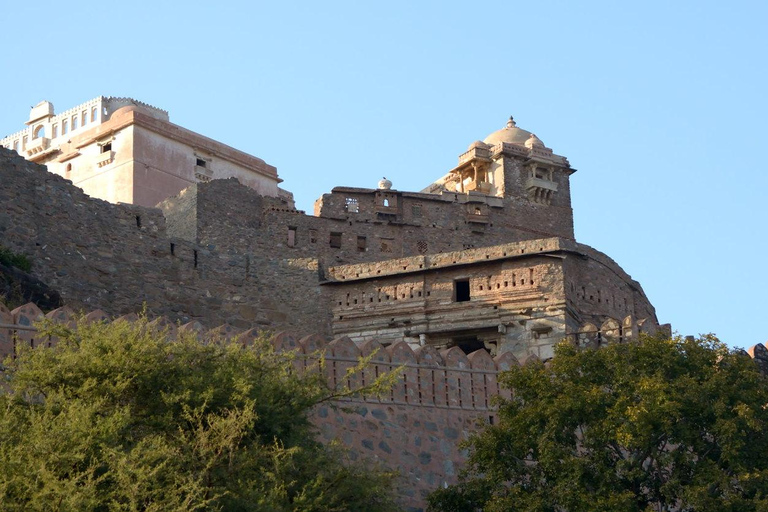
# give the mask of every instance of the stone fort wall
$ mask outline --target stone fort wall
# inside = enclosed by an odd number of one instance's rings
[[[506,282],[515,284],[513,268],[487,270],[477,263],[484,259],[501,257],[492,251],[537,252],[547,240],[561,240],[576,257],[553,267],[552,261],[542,261],[527,270],[536,272],[536,289],[523,285],[514,292],[529,288],[531,306],[545,310],[556,305],[545,303],[541,287],[556,274],[569,282],[565,293],[572,310],[587,312],[579,317],[567,314],[567,332],[598,331],[609,318],[630,332],[637,327],[623,324],[630,317],[655,319],[655,313],[640,287],[607,256],[561,235],[573,235],[568,206],[561,206],[564,220],[549,233],[520,227],[521,220],[533,216],[511,206],[508,199],[478,194],[424,194],[385,190],[338,188],[319,201],[315,217],[294,209],[288,200],[263,196],[231,179],[197,184],[160,204],[162,210],[122,204],[114,205],[89,197],[71,183],[20,157],[10,150],[0,148],[0,170],[4,182],[0,190],[0,243],[17,252],[28,253],[34,263],[33,274],[61,293],[66,305],[84,309],[100,308],[115,315],[137,311],[145,302],[150,312],[184,323],[195,319],[210,325],[228,324],[243,330],[256,327],[331,335],[345,330],[333,330],[334,314],[353,318],[367,312],[364,306],[336,298],[334,290],[317,284],[345,278],[338,270],[346,264],[352,272],[361,264],[384,273],[379,288],[395,299],[420,257],[450,273],[450,259],[458,265],[474,263],[473,296],[491,296]],[[418,306],[418,292],[432,293],[415,281],[414,296],[396,304],[400,309]],[[550,211],[553,206],[530,204],[526,208]],[[381,328],[370,336],[387,342]],[[333,311],[340,301],[349,311]],[[409,259],[404,272],[399,258]]]
[[[429,345],[412,350],[407,343],[399,342],[384,348],[376,339],[357,344],[345,336],[327,342],[324,336],[310,335],[301,337],[288,332],[280,332],[271,339],[277,351],[293,351],[298,355],[295,363],[298,371],[318,371],[317,359],[321,353],[326,361],[324,369],[330,388],[355,387],[365,385],[384,373],[400,369],[401,377],[390,391],[382,396],[370,396],[319,405],[314,411],[312,419],[322,441],[340,440],[349,450],[351,459],[371,458],[399,471],[402,476],[396,488],[401,504],[409,511],[423,510],[427,494],[439,486],[456,483],[458,471],[466,460],[466,454],[458,445],[473,432],[497,420],[493,396],[509,397],[508,391],[498,386],[499,373],[520,364],[510,352],[492,358],[485,349],[466,354],[458,347],[439,351]],[[10,311],[0,303],[0,357],[13,354],[20,342],[33,347],[55,345],[56,339],[39,337],[34,324],[44,318],[74,327],[77,316],[68,306],[44,314],[35,304],[30,303]],[[178,325],[161,316],[148,324],[160,330],[165,328],[171,337],[178,329],[196,332],[201,340],[215,341],[234,340],[245,345],[262,333],[257,329],[240,332],[228,326],[208,330],[198,322]],[[768,347],[759,343],[744,353],[754,359],[764,373],[768,372]],[[86,321],[133,321],[138,317],[134,314],[125,315],[114,320],[101,309],[85,314]],[[373,354],[372,363],[361,372],[348,376],[346,371],[358,362],[360,357]]]
[[[573,238],[572,225],[567,221],[550,229],[536,229],[537,223],[526,224],[526,219],[534,216],[533,211],[545,212],[554,218],[556,207],[532,204],[512,207],[510,200],[477,194],[433,194],[338,187],[317,202],[315,216],[307,215],[274,198],[263,197],[249,190],[241,190],[234,180],[216,180],[206,184],[199,184],[160,204],[167,219],[169,234],[205,246],[233,246],[233,240],[241,251],[257,254],[276,254],[288,258],[318,258],[321,267],[470,249],[517,241],[557,236]]]
[[[347,335],[358,341],[377,339],[382,342],[402,339],[404,331],[414,345],[420,342],[447,346],[463,333],[475,335],[489,350],[510,350],[522,361],[531,353],[544,360],[551,357],[554,345],[564,338],[576,339],[581,332],[602,332],[605,336],[629,339],[639,331],[652,332],[658,326],[653,308],[640,287],[608,257],[584,245],[562,238],[546,238],[460,251],[330,267],[327,271],[330,306],[333,311],[333,335]],[[460,301],[456,295],[456,282],[467,281],[467,301]]]
[[[364,189],[344,189],[325,196],[320,218],[293,209],[287,200],[261,196],[231,179],[200,183],[161,204],[163,211],[126,204],[115,205],[89,197],[62,177],[48,173],[44,167],[27,161],[11,151],[0,147],[0,212],[0,243],[14,251],[28,254],[34,263],[33,273],[61,294],[66,304],[76,308],[100,308],[114,315],[139,310],[145,301],[151,312],[184,322],[198,319],[209,324],[229,323],[243,329],[257,326],[330,334],[330,312],[325,309],[324,290],[317,286],[328,266],[492,245],[505,242],[541,238],[544,233],[517,225],[521,220],[507,214],[501,198],[478,195],[436,195],[387,191],[389,205],[384,207],[384,192]],[[357,199],[358,212],[350,212],[346,199]]]
[[[207,325],[230,324],[242,329],[260,326],[274,329],[294,328],[301,332],[328,332],[328,323],[318,287],[318,263],[316,258],[281,256],[279,249],[271,248],[269,258],[249,252],[240,237],[232,237],[215,246],[201,245],[169,234],[162,210],[122,204],[114,205],[88,196],[64,178],[47,172],[45,167],[27,161],[12,151],[0,148],[0,244],[15,252],[28,254],[33,263],[33,274],[58,291],[67,305],[75,309],[102,309],[114,316],[140,310],[145,302],[151,314],[168,316],[172,321],[204,320]],[[236,192],[250,189],[227,181]],[[240,198],[232,191],[228,198],[237,202]]]
[[[484,349],[467,355],[457,347],[439,352],[432,347],[423,347],[414,351],[404,341],[385,348],[375,340],[359,345],[344,336],[327,343],[324,336],[310,335],[302,337],[283,331],[273,337],[272,342],[277,351],[295,351],[297,371],[317,371],[317,357],[323,353],[326,362],[324,371],[331,389],[354,388],[371,382],[380,375],[401,368],[401,377],[390,391],[382,396],[363,397],[318,406],[312,415],[321,440],[328,442],[337,438],[345,444],[352,459],[371,458],[401,472],[397,488],[401,503],[409,510],[422,510],[428,493],[441,485],[455,483],[458,471],[467,456],[457,445],[481,426],[496,421],[492,398],[499,394],[498,373],[519,363],[508,353],[493,359]],[[33,325],[44,318],[74,327],[77,316],[68,306],[44,314],[35,304],[30,303],[10,311],[0,304],[0,357],[13,355],[19,343],[34,347],[55,345],[56,340],[39,336]],[[178,329],[196,332],[201,340],[227,340],[237,336],[237,342],[247,345],[250,340],[262,334],[256,328],[241,333],[228,327],[208,330],[196,321],[178,326],[164,318],[158,318],[149,324],[159,329],[167,329],[172,337]],[[136,314],[125,315],[114,320],[102,310],[94,310],[85,315],[86,321],[134,321]],[[373,354],[373,362],[361,372],[347,376],[347,369],[356,365],[360,357]]]

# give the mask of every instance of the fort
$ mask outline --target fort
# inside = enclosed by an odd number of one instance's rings
[[[358,456],[373,456],[403,469],[408,484],[401,488],[403,502],[414,510],[421,508],[426,491],[453,481],[463,457],[456,444],[481,422],[494,420],[489,397],[497,394],[496,373],[514,364],[551,358],[554,345],[564,338],[585,345],[632,339],[641,332],[664,330],[641,286],[607,255],[575,241],[570,196],[571,163],[512,121],[461,153],[456,167],[418,192],[400,191],[386,178],[370,189],[337,187],[317,200],[313,216],[296,209],[290,193],[278,188],[277,170],[260,160],[169,123],[167,113],[132,99],[101,98],[55,117],[47,101],[33,108],[27,130],[1,140],[0,158],[0,244],[33,260],[33,276],[59,293],[67,308],[48,314],[67,322],[75,310],[92,311],[96,318],[119,317],[145,308],[169,325],[246,337],[264,329],[282,333],[275,342],[282,348],[306,351],[325,347],[341,366],[379,347],[381,369],[405,364],[404,378],[386,401],[360,402],[355,412],[317,410],[317,424],[324,438],[340,437]],[[0,324],[26,326],[44,313],[29,303],[11,311],[0,309]],[[12,353],[15,342],[42,343],[26,330],[0,329],[0,352]],[[54,143],[67,120],[70,139]],[[65,162],[80,162],[68,172]],[[49,132],[54,139],[39,142]]]

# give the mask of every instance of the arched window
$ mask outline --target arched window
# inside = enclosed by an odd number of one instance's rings
[[[36,127],[33,133],[33,139],[35,139],[46,136],[45,135],[45,129],[43,125],[38,125],[40,126]]]
[[[72,121],[71,125],[73,131],[74,130],[78,129],[78,119],[77,115],[73,115],[75,116],[72,116]]]
[[[62,135],[64,135],[68,133],[68,122],[67,120],[63,120],[62,123]]]
[[[94,106],[91,110],[91,122],[96,122],[97,116],[97,108],[95,107]]]
[[[53,124],[52,127],[52,138],[54,138],[58,137],[58,126],[57,124]]]
[[[65,177],[68,178],[70,177],[72,170],[72,164],[70,163],[69,162],[66,166],[65,173]]]

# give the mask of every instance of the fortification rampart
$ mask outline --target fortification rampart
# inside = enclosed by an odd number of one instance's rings
[[[330,388],[357,387],[368,384],[384,373],[399,369],[401,377],[390,391],[381,396],[364,396],[332,404],[322,404],[313,411],[313,420],[323,441],[339,439],[349,448],[351,458],[367,457],[379,460],[389,467],[400,471],[402,479],[398,487],[401,503],[410,510],[422,510],[427,494],[439,486],[454,483],[466,456],[458,444],[478,428],[496,422],[496,413],[492,398],[497,395],[508,396],[508,391],[498,386],[499,373],[519,364],[510,352],[492,358],[485,349],[466,354],[458,347],[439,351],[429,345],[413,350],[403,341],[384,348],[376,339],[358,344],[343,336],[328,343],[323,336],[311,335],[300,337],[289,332],[282,332],[272,336],[272,343],[277,351],[294,351],[298,356],[294,362],[299,371],[324,369]],[[0,356],[12,355],[21,343],[34,347],[55,345],[57,339],[39,337],[35,324],[44,318],[74,327],[77,315],[67,306],[44,314],[34,304],[30,303],[10,311],[0,304]],[[180,326],[161,316],[148,324],[173,336],[178,329],[196,333],[202,341],[234,340],[244,345],[264,333],[256,329],[240,330],[228,324],[209,330],[197,321]],[[764,372],[768,371],[768,348],[761,343],[746,350]],[[87,321],[113,321],[106,312],[97,309],[84,316]],[[357,364],[362,356],[372,356],[372,361],[364,370],[350,375],[347,370]],[[134,321],[138,316],[129,313],[114,321]],[[326,364],[318,367],[317,360],[322,354]]]
[[[554,237],[532,239],[534,231],[518,232],[507,224],[506,199],[478,194],[431,195],[387,190],[339,188],[324,196],[321,217],[308,216],[292,207],[289,200],[263,196],[231,179],[200,183],[161,203],[162,210],[97,201],[62,179],[0,147],[3,184],[0,194],[2,244],[32,257],[35,275],[60,292],[66,304],[76,308],[99,308],[116,315],[136,311],[146,302],[150,312],[184,323],[195,319],[213,325],[228,323],[242,329],[259,326],[332,335],[347,334],[360,341],[374,339],[389,343],[406,339],[416,346],[424,332],[437,344],[457,343],[448,326],[475,331],[479,347],[504,342],[521,360],[533,354],[546,359],[557,340],[572,333],[601,332],[604,322],[615,318],[623,337],[641,329],[636,322],[648,318],[647,330],[657,324],[654,311],[639,285],[608,257],[571,239]],[[452,304],[455,279],[469,280],[472,299],[464,309]],[[361,282],[359,289],[339,291],[317,285],[324,282]],[[444,274],[439,278],[420,276],[429,270]]]
[[[324,369],[330,388],[358,387],[368,384],[384,373],[399,370],[402,376],[388,392],[380,396],[366,396],[317,407],[312,416],[322,440],[340,439],[349,450],[351,459],[363,457],[379,460],[389,467],[400,471],[402,479],[398,486],[401,502],[410,510],[421,510],[426,494],[440,485],[453,483],[466,456],[457,444],[482,425],[494,421],[495,413],[492,397],[499,394],[498,373],[519,363],[508,353],[493,359],[484,349],[467,355],[457,347],[439,352],[432,347],[424,347],[414,351],[403,341],[385,348],[375,340],[359,345],[344,337],[327,342],[323,336],[313,335],[301,337],[283,331],[271,339],[277,351],[295,351],[299,356],[296,361],[297,370],[318,368],[317,359],[322,354],[325,360]],[[39,336],[34,324],[44,318],[74,327],[77,315],[67,306],[45,314],[31,302],[10,312],[0,304],[0,356],[13,355],[19,344],[35,347],[55,345],[58,340]],[[245,345],[255,337],[263,335],[258,329],[240,330],[227,324],[208,330],[197,321],[178,326],[165,318],[158,318],[148,324],[173,336],[178,329],[196,333],[202,341],[235,340]],[[372,362],[362,371],[348,376],[347,370],[357,365],[361,356],[373,356]],[[113,321],[102,309],[85,314],[86,321]],[[121,316],[114,321],[134,321],[136,314]]]
[[[252,253],[239,237],[225,240],[213,247],[168,235],[162,210],[122,204],[114,205],[88,196],[64,178],[47,172],[45,167],[26,161],[14,152],[0,148],[0,213],[0,244],[18,253],[28,254],[33,263],[33,274],[60,293],[66,304],[77,309],[102,309],[110,314],[118,315],[140,310],[145,302],[151,314],[168,316],[172,321],[202,320],[213,325],[227,323],[243,328],[262,326],[274,329],[293,328],[300,332],[328,332],[328,321],[319,287],[317,259],[284,257],[272,246],[269,252]],[[234,189],[249,190],[234,183]]]
[[[472,249],[517,241],[540,239],[557,235],[570,236],[567,229],[541,230],[534,221],[524,226],[525,215],[513,215],[503,199],[489,196],[452,194],[434,195],[368,189],[336,188],[333,193],[324,195],[317,210],[318,216],[307,215],[277,198],[263,197],[253,191],[242,190],[234,180],[217,180],[206,184],[200,184],[161,204],[171,230],[170,234],[202,245],[220,247],[235,241],[241,250],[259,253],[280,251],[286,257],[317,258],[323,267]],[[541,205],[527,205],[533,209],[546,209]]]

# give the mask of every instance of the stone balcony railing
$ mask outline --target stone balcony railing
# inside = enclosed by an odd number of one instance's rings
[[[557,190],[557,183],[549,180],[533,177],[526,178],[525,186],[529,197],[532,201],[543,204],[550,204],[552,197]]]
[[[466,213],[466,221],[470,223],[481,224],[489,224],[489,216],[486,214],[470,213]]]
[[[473,160],[477,158],[484,159],[490,159],[491,155],[490,149],[478,147],[474,147],[459,156],[459,163],[461,164]]]
[[[26,145],[25,149],[29,158],[44,151],[50,148],[51,139],[44,137],[39,137],[34,139]]]
[[[95,164],[99,167],[103,167],[113,162],[115,153],[114,151],[110,150],[111,151],[106,151],[98,155],[95,160]]]
[[[468,191],[474,191],[479,192],[486,195],[490,194],[492,188],[492,184],[488,182],[482,181],[472,181],[464,188]]]
[[[526,181],[526,189],[529,190],[532,188],[538,188],[555,192],[557,191],[557,183],[552,181],[540,178],[533,177],[529,177]]]

